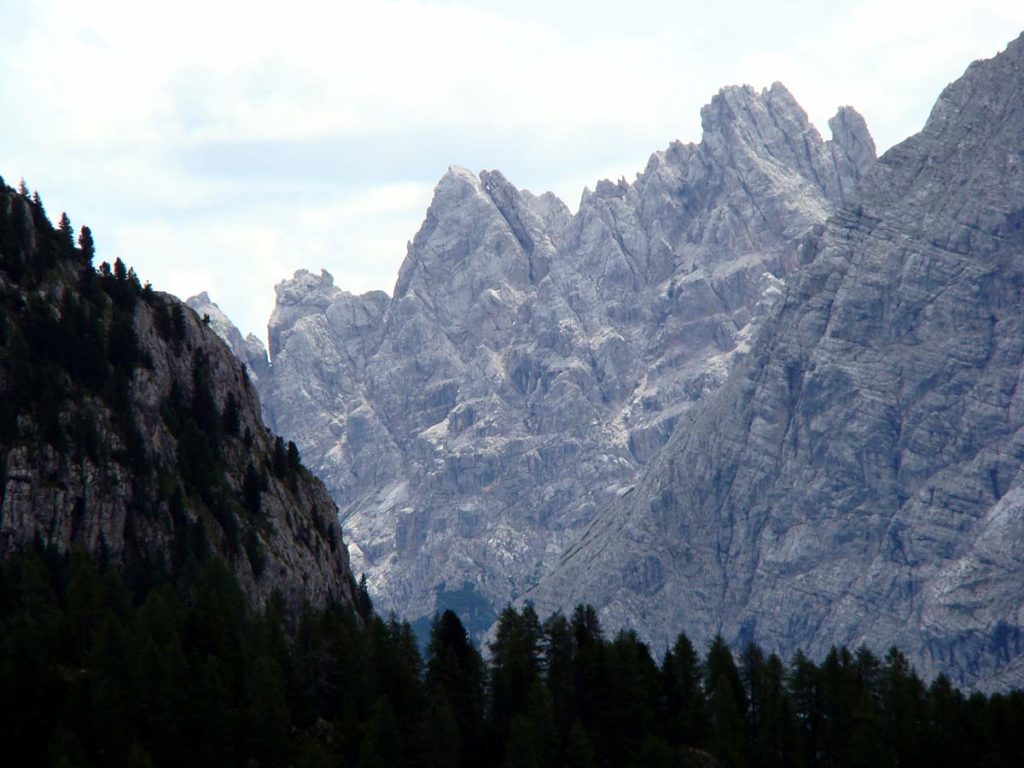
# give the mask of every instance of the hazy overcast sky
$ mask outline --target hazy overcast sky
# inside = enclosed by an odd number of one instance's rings
[[[450,164],[501,170],[514,184],[538,193],[552,189],[575,210],[582,188],[604,177],[633,179],[651,153],[674,139],[700,140],[699,108],[724,84],[784,82],[827,138],[827,120],[839,105],[853,104],[865,117],[881,150],[919,130],[940,90],[977,58],[991,57],[1024,29],[1022,0],[851,0],[847,2],[624,0],[399,1],[234,3],[186,0],[164,3],[63,0],[0,0],[0,174],[13,186],[22,178],[40,193],[52,219],[66,209],[74,225],[91,225],[101,260],[121,257],[157,287],[185,297],[205,289],[245,331],[263,336],[274,298],[273,285],[299,268],[329,269],[338,285],[353,292],[392,288],[407,245],[420,225],[434,184]]]

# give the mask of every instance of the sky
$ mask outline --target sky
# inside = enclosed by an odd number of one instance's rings
[[[277,284],[300,268],[328,270],[345,291],[392,290],[407,247],[424,218],[434,185],[450,165],[499,170],[517,186],[539,193],[552,189],[575,211],[583,188],[602,178],[635,178],[651,154],[673,140],[700,141],[700,109],[722,85],[785,83],[824,136],[837,106],[852,105],[864,115],[881,151],[919,130],[940,91],[974,60],[994,56],[1024,29],[1024,3],[1019,0],[848,0],[842,4],[790,0],[696,3],[673,0],[484,0],[476,2],[402,0],[230,2],[186,0],[157,4],[108,0],[0,0],[0,175],[13,187],[22,179],[40,194],[52,220],[66,210],[74,226],[90,225],[100,260],[124,259],[145,281],[185,298],[206,289],[242,330],[264,338]]]

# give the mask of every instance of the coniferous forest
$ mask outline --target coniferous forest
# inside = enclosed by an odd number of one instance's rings
[[[333,606],[291,618],[274,602],[261,612],[250,611],[230,570],[218,559],[208,560],[187,593],[166,583],[133,592],[116,573],[83,554],[64,556],[42,549],[4,562],[0,575],[0,741],[24,765],[85,766],[595,766],[1016,766],[1024,764],[1024,693],[964,695],[942,677],[926,685],[895,648],[880,658],[867,649],[834,649],[819,663],[799,654],[786,662],[751,645],[735,656],[721,638],[699,649],[684,634],[659,658],[630,631],[606,637],[592,608],[580,605],[571,616],[556,614],[542,621],[530,606],[503,611],[485,662],[454,612],[436,616],[422,656],[409,624]]]
[[[484,655],[476,648],[455,612],[435,616],[425,650],[408,623],[376,616],[363,582],[352,605],[290,611],[277,599],[255,611],[228,563],[184,535],[163,568],[121,568],[79,551],[64,555],[41,543],[0,563],[0,741],[11,764],[67,766],[559,766],[590,767],[727,766],[731,767],[1024,766],[1024,693],[964,694],[944,678],[922,681],[897,648],[881,656],[868,649],[835,648],[823,659],[779,658],[751,645],[735,654],[721,637],[697,647],[682,633],[670,649],[651,649],[629,630],[606,635],[591,606],[541,619],[530,606],[504,609]],[[38,198],[21,191],[21,215],[0,226],[0,345],[5,349],[0,402],[0,441],[40,440],[72,457],[104,459],[88,403],[100,401],[124,416],[115,424],[123,450],[118,462],[145,477],[153,461],[125,405],[131,368],[148,365],[131,329],[131,309],[137,301],[159,304],[157,331],[171,343],[181,334],[180,304],[166,305],[119,260],[94,271],[92,234],[84,228],[75,248],[66,216],[52,228]],[[235,508],[258,521],[263,476],[250,461],[238,499],[229,499],[211,440],[239,432],[237,401],[220,411],[204,398],[203,365],[196,365],[193,401],[169,399],[162,417],[189,439],[177,459],[184,489],[173,493],[233,514],[213,515],[235,557],[242,558]],[[75,260],[78,283],[56,314],[34,288]],[[277,438],[272,455],[257,462],[283,480],[301,472],[297,449]],[[245,540],[245,554],[259,578],[264,555]],[[77,419],[58,418],[60,404]]]

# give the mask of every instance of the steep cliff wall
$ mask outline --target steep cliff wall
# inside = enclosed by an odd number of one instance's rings
[[[976,63],[941,95],[923,131],[886,153],[869,173],[855,204],[843,208],[804,252],[809,264],[796,273],[728,385],[681,424],[631,496],[601,516],[532,595],[544,608],[593,601],[610,624],[635,626],[659,646],[679,627],[702,639],[720,630],[731,642],[753,639],[786,654],[799,647],[820,655],[832,644],[900,645],[927,676],[943,670],[962,683],[995,687],[1024,683],[1024,491],[1020,472],[1024,451],[1024,408],[1020,385],[1024,345],[1024,37],[994,59]]]
[[[121,262],[92,269],[91,243],[75,249],[69,227],[52,228],[39,201],[0,185],[0,557],[38,545],[88,550],[138,580],[187,579],[203,559],[216,554],[231,563],[251,601],[261,603],[278,591],[294,609],[302,603],[353,602],[353,582],[333,503],[323,485],[302,466],[297,454],[263,427],[256,389],[242,365],[210,327],[174,297],[145,288]]]
[[[334,285],[330,275],[301,272],[278,286],[278,302],[269,326],[271,373],[258,381],[271,426],[294,438],[339,505],[357,569],[367,571],[379,605],[413,619],[456,604],[475,630],[483,630],[500,607],[535,584],[599,511],[630,490],[643,466],[656,456],[682,413],[722,383],[735,357],[743,353],[761,311],[778,296],[782,278],[797,264],[800,242],[842,204],[874,161],[874,148],[861,117],[846,107],[833,120],[834,140],[824,142],[785,87],[777,84],[759,93],[748,87],[724,88],[702,112],[704,135],[700,144],[674,144],[654,155],[634,183],[603,181],[585,194],[574,217],[557,198],[518,190],[498,172],[473,173],[453,166],[439,183],[422,227],[411,244],[392,296],[378,292],[355,297]]]

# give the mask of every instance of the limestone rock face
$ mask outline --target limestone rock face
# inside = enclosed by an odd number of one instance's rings
[[[235,356],[245,363],[251,380],[256,381],[269,372],[269,357],[265,346],[261,340],[251,333],[243,338],[239,330],[217,304],[210,299],[208,293],[204,291],[187,299],[185,303],[206,323],[208,318],[209,327],[226,343]]]
[[[630,495],[602,512],[531,596],[542,611],[583,600],[595,603],[609,626],[634,626],[659,649],[680,628],[701,642],[717,631],[736,644],[754,640],[785,655],[800,647],[819,657],[833,644],[900,645],[926,677],[944,671],[961,684],[995,688],[1024,684],[1024,477],[1020,472],[1024,449],[1024,137],[1024,36],[992,60],[978,62],[943,92],[922,132],[887,152],[867,174],[856,200],[839,211],[801,251],[806,265],[792,274],[726,386],[685,416]],[[832,124],[836,142],[853,168],[866,166],[872,149],[859,120],[843,109]]]
[[[603,181],[585,192],[575,216],[552,194],[535,195],[517,188],[495,170],[478,174],[453,166],[438,184],[423,225],[410,245],[392,296],[377,292],[357,297],[334,286],[331,276],[300,271],[277,287],[278,302],[269,326],[271,372],[257,381],[271,426],[296,441],[308,466],[324,480],[340,507],[356,570],[367,571],[377,606],[415,620],[453,604],[476,632],[486,628],[496,610],[537,583],[601,510],[629,492],[643,466],[656,458],[681,415],[722,383],[734,359],[744,353],[762,311],[780,296],[782,281],[799,261],[799,245],[847,199],[873,161],[873,146],[861,119],[847,107],[834,119],[835,140],[823,141],[789,93],[779,84],[760,93],[748,87],[723,89],[704,110],[701,144],[674,144],[655,154],[633,183]]]
[[[252,365],[247,369],[235,356],[250,360],[252,348],[204,295],[193,299],[209,317],[208,323],[174,297],[132,285],[134,274],[121,278],[94,272],[49,226],[31,201],[7,188],[0,188],[0,413],[0,559],[40,543],[64,552],[81,547],[133,576],[184,578],[212,553],[227,561],[253,604],[264,604],[276,591],[296,614],[304,602],[356,604],[354,582],[336,518],[337,509],[324,486],[300,466],[275,464],[275,438],[263,425]],[[22,265],[38,263],[56,253],[36,275]],[[44,385],[36,391],[25,384],[41,378]],[[227,346],[214,331],[228,336]]]

